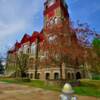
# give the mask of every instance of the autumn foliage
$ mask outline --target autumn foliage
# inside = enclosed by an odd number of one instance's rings
[[[66,23],[61,23],[61,26],[60,24],[58,25],[63,27],[54,27],[50,30],[49,31],[49,32],[45,34],[45,39],[43,44],[43,48],[42,48],[45,53],[46,53],[46,57],[47,57],[45,61],[47,62],[45,63],[49,62],[47,63],[51,64],[53,63],[54,65],[59,67],[60,69],[60,77],[62,80],[62,64],[64,63],[66,66],[67,67],[71,66],[69,67],[79,68],[77,67],[81,64],[83,64],[82,58],[83,60],[84,56],[83,58],[84,52],[84,48],[81,47],[78,43],[76,36],[75,30],[72,28],[71,23],[72,22],[64,22]]]

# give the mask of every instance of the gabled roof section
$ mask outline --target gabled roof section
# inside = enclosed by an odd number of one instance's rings
[[[36,41],[37,38],[39,34],[40,33],[36,31],[34,32],[33,33],[30,39],[31,44]]]
[[[39,35],[39,39],[41,43],[44,39],[44,37],[43,30],[42,30]]]
[[[15,48],[18,49],[21,47],[21,43],[19,43],[18,40],[15,44]]]
[[[29,41],[30,41],[30,35],[26,34],[25,34],[22,39],[21,42],[21,44],[23,44]]]
[[[41,43],[44,39],[43,31],[43,29],[40,33],[36,31],[34,32],[33,33],[30,39],[30,42],[31,44],[36,41],[37,37]]]

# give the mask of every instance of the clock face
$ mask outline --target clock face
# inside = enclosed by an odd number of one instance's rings
[[[48,0],[48,7],[52,6],[55,2],[55,0]]]

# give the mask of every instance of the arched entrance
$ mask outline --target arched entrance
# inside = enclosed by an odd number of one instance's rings
[[[54,73],[54,79],[57,80],[59,79],[59,73]]]
[[[46,73],[45,78],[46,80],[50,79],[50,73]]]
[[[27,77],[29,78],[29,73],[27,73]]]
[[[81,79],[81,74],[82,73],[78,72],[76,74],[76,79]]]
[[[33,74],[31,72],[30,76],[31,80],[33,78]]]
[[[69,73],[68,72],[67,76],[70,81],[71,78],[71,74]]]
[[[37,79],[40,79],[40,73],[37,74]]]
[[[72,79],[74,79],[74,73],[72,73]]]

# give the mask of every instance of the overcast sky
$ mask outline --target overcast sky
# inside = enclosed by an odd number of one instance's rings
[[[27,33],[31,35],[33,31],[41,31],[41,30],[43,26],[43,0],[0,0],[0,54],[5,55],[7,51],[16,41],[16,40],[20,41],[24,34]],[[69,11],[71,19],[75,22],[77,22],[77,20],[80,20],[82,22],[86,22],[92,27],[90,28],[95,28],[95,29],[99,34],[100,32],[100,21],[99,23],[100,17],[100,0],[66,0],[67,3],[69,7]]]

